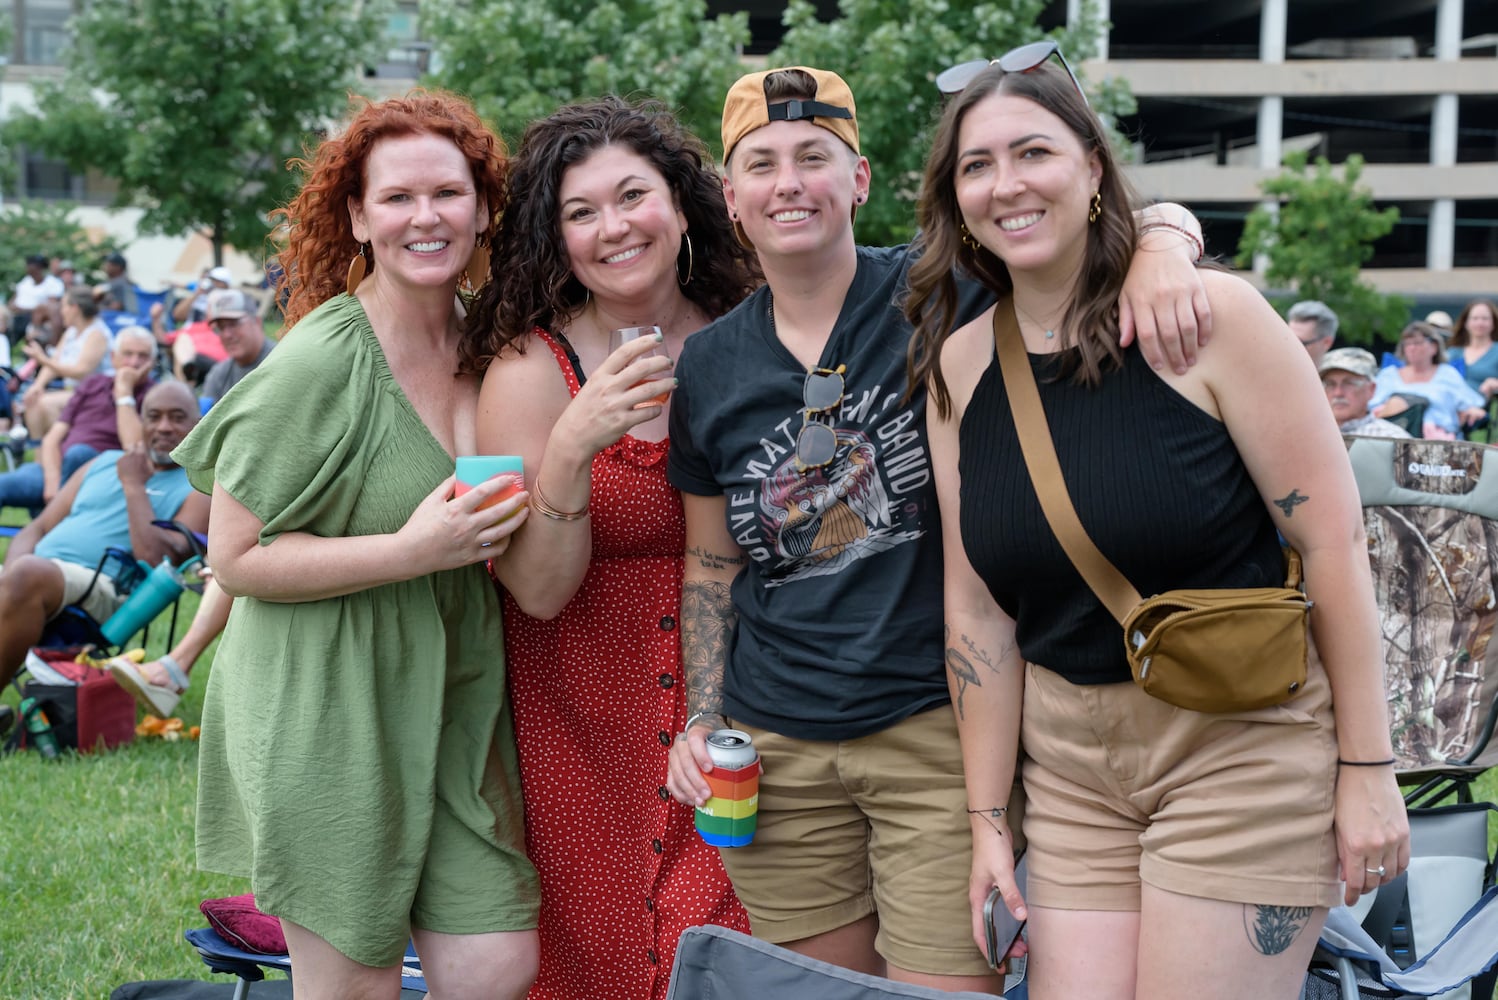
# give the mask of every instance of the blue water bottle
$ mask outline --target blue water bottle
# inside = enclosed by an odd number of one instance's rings
[[[134,589],[127,599],[101,627],[102,634],[112,645],[119,646],[151,622],[177,598],[185,588],[185,581],[180,570],[172,566],[168,558],[163,558],[162,562],[153,569],[143,562],[139,564],[147,575]],[[198,560],[194,557],[182,566],[184,570]]]

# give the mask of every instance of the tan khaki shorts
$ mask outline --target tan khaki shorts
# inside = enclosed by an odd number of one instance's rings
[[[1030,846],[1028,897],[1032,903],[1053,908],[1127,911],[1140,909],[1140,882],[1189,896],[1260,905],[1329,906],[1338,902],[1337,856],[1332,827],[1337,754],[1329,684],[1313,649],[1306,684],[1295,698],[1279,706],[1239,713],[1207,714],[1176,708],[1149,695],[1133,683],[1074,685],[1042,666],[1027,665],[1022,728],[1025,757],[1022,773],[1026,797],[1025,834]]]
[[[973,941],[967,891],[971,866],[971,839],[958,738],[952,707],[944,705],[907,719],[880,733],[839,743],[797,740],[734,722],[751,735],[762,761],[757,832],[750,846],[719,851],[737,893],[750,914],[754,935],[781,944],[833,930],[877,912],[880,926],[874,947],[889,963],[903,969],[934,974],[975,975],[990,971]]]
[[[51,559],[50,562],[61,570],[64,580],[64,590],[63,607],[77,603],[87,590],[88,595],[81,605],[82,609],[100,625],[111,616],[124,601],[115,594],[114,582],[107,574],[98,574],[98,580],[94,582],[96,572],[94,567],[88,567],[57,559]],[[60,607],[53,612],[53,616],[62,611]],[[94,586],[89,590],[91,582]]]

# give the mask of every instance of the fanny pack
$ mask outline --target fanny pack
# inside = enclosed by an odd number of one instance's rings
[[[1152,696],[1175,706],[1201,712],[1222,713],[1266,707],[1287,701],[1305,684],[1308,655],[1308,614],[1312,604],[1300,590],[1301,566],[1299,554],[1287,549],[1286,586],[1263,588],[1173,590],[1145,599],[1090,540],[1071,502],[1010,299],[1004,299],[995,310],[993,324],[997,356],[1025,462],[1048,524],[1083,580],[1122,627],[1125,652],[1135,682]]]

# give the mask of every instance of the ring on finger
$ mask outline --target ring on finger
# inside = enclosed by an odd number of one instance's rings
[[[1368,874],[1375,875],[1382,878],[1386,875],[1386,867],[1381,864],[1376,868],[1369,868],[1365,867],[1365,872]]]

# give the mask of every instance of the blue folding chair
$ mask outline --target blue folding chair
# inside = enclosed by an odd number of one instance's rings
[[[278,971],[290,977],[292,971],[290,956],[285,954],[271,955],[247,951],[230,944],[212,928],[185,930],[184,936],[212,971],[238,977],[233,1000],[247,1000],[252,984],[265,980],[267,971]],[[420,962],[413,945],[409,944],[402,968],[402,998],[424,997],[428,992]]]

